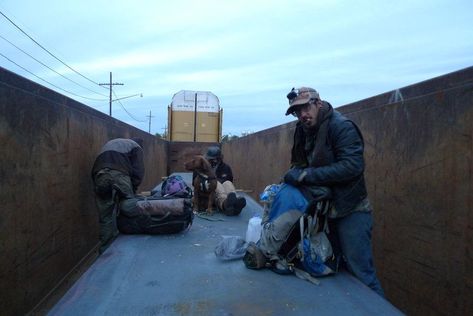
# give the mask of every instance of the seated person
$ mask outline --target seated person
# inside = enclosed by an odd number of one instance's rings
[[[209,147],[205,156],[211,165],[215,173],[217,179],[217,183],[215,203],[219,210],[226,215],[231,216],[235,216],[240,214],[242,210],[246,205],[246,201],[244,197],[238,197],[233,183],[233,176],[231,167],[223,162],[223,156],[219,147],[216,146]]]

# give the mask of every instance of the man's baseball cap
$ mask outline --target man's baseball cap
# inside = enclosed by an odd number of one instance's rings
[[[292,89],[287,95],[287,97],[289,101],[289,107],[286,112],[286,115],[292,114],[297,106],[309,103],[309,101],[314,100],[320,100],[320,98],[319,94],[315,89],[308,87],[301,87],[299,88],[292,88]]]

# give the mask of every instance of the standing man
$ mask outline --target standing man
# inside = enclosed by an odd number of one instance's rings
[[[321,100],[317,91],[312,88],[302,87],[298,89],[293,88],[287,96],[289,103],[286,115],[293,114],[298,120],[294,135],[294,140],[291,156],[291,169],[284,175],[284,182],[297,187],[303,186],[310,191],[311,187],[318,186],[327,186],[332,189],[333,197],[333,206],[329,213],[329,226],[330,232],[328,236],[333,246],[335,255],[344,259],[347,267],[359,280],[384,297],[384,293],[376,274],[372,256],[371,242],[372,220],[372,208],[368,199],[364,176],[364,145],[361,133],[356,125],[337,111],[333,109],[330,103]]]
[[[217,179],[216,198],[215,205],[226,215],[231,216],[235,216],[240,214],[242,210],[246,205],[246,199],[243,197],[237,197],[235,188],[233,184],[233,176],[231,167],[227,164],[223,162],[223,156],[219,147],[216,146],[209,147],[205,156],[211,165],[215,173]]]
[[[94,182],[96,198],[96,203],[99,213],[100,237],[101,247],[99,252],[102,253],[109,245],[118,234],[116,222],[116,207],[120,199],[124,199],[133,198],[139,185],[140,185],[144,175],[143,150],[143,140],[139,138],[126,139],[122,138],[118,138],[109,141],[103,146],[95,161],[92,171],[92,177]]]

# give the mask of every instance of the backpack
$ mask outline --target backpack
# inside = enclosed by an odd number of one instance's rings
[[[161,185],[160,192],[161,197],[171,197],[190,198],[193,196],[193,192],[191,188],[187,184],[183,178],[179,175],[170,175],[165,179]],[[150,192],[154,196],[159,192],[158,186]]]
[[[119,205],[119,211],[117,219],[117,225],[120,232],[126,234],[171,234],[178,233],[190,228],[192,224],[194,216],[190,199],[182,198],[145,197],[137,196],[137,197],[122,200]]]
[[[332,259],[332,249],[326,234],[327,228],[327,214],[331,204],[330,199],[331,193],[327,187],[312,188],[309,195],[300,188],[285,184],[284,183],[276,194],[272,203],[267,222],[264,223],[260,240],[256,244],[251,242],[243,259],[247,268],[255,269],[268,268],[279,274],[294,274],[300,278],[307,280],[318,285],[316,277],[328,275],[336,272],[325,263]],[[305,196],[310,197],[310,204]]]
[[[292,272],[292,268],[298,268],[308,272],[311,276],[316,277],[328,275],[335,272],[325,263],[332,258],[333,252],[329,241],[326,234],[328,228],[327,223],[327,213],[330,206],[330,201],[325,200],[314,201],[308,205],[304,214],[295,222],[277,253],[276,261],[277,265],[273,266],[273,271],[280,273]]]

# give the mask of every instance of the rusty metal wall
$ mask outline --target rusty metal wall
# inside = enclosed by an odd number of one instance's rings
[[[252,190],[248,194],[258,201],[258,196],[268,184],[277,183],[281,182],[281,177],[289,167],[290,161],[290,153],[295,125],[295,121],[287,124],[271,128],[248,136],[242,137],[226,143],[223,143],[222,150],[225,162],[231,166],[234,177],[234,183],[236,188],[244,190]]]
[[[473,314],[471,295],[473,288],[473,193],[472,165],[473,137],[473,67],[338,108],[360,126],[365,138],[366,175],[369,194],[375,208],[374,249],[379,275],[390,301],[407,313],[414,315]],[[146,176],[140,190],[148,190],[169,172],[182,171],[182,162],[194,153],[204,153],[209,143],[175,144],[163,141],[0,68],[0,171],[0,200],[3,204],[0,213],[0,308],[6,315],[21,315],[31,310],[85,258],[89,257],[97,243],[98,228],[90,176],[90,170],[97,152],[105,141],[111,138],[139,136],[145,139]],[[294,123],[289,123],[223,144],[224,160],[234,168],[236,188],[252,190],[253,198],[268,184],[277,182],[288,167]],[[281,103],[281,116],[286,107]]]
[[[200,142],[185,142],[178,141],[174,142],[169,142],[168,149],[168,168],[167,173],[168,175],[174,172],[186,172],[184,167],[184,163],[192,159],[193,155],[205,155],[209,146],[219,145],[218,143]]]
[[[94,250],[98,242],[98,222],[90,173],[96,154],[107,140],[118,137],[142,137],[144,141],[146,175],[139,190],[150,190],[167,172],[167,143],[153,136],[14,74],[0,67],[0,200],[2,205],[0,209],[0,309],[2,315],[23,315],[33,309],[57,286],[65,282],[70,273],[84,260],[94,256]]]
[[[373,234],[375,263],[388,299],[396,306],[410,315],[473,315],[473,172],[473,66],[466,69],[341,107],[337,109],[357,123],[364,134],[365,142],[366,177],[370,198],[374,206],[374,217],[375,221]],[[223,144],[223,151],[227,162],[233,167],[237,187],[254,188],[253,196],[257,197],[267,184],[277,183],[289,166],[292,134],[296,125],[292,122]],[[285,114],[285,104],[282,96],[281,115]]]
[[[375,250],[379,268],[386,290],[397,306],[411,314],[421,315],[430,314],[473,314],[471,295],[473,291],[473,208],[472,140],[473,129],[473,67],[461,71],[382,95],[365,103],[359,102],[343,109],[359,123],[364,131],[366,146],[368,189],[376,209],[376,220],[379,228],[375,233]]]

